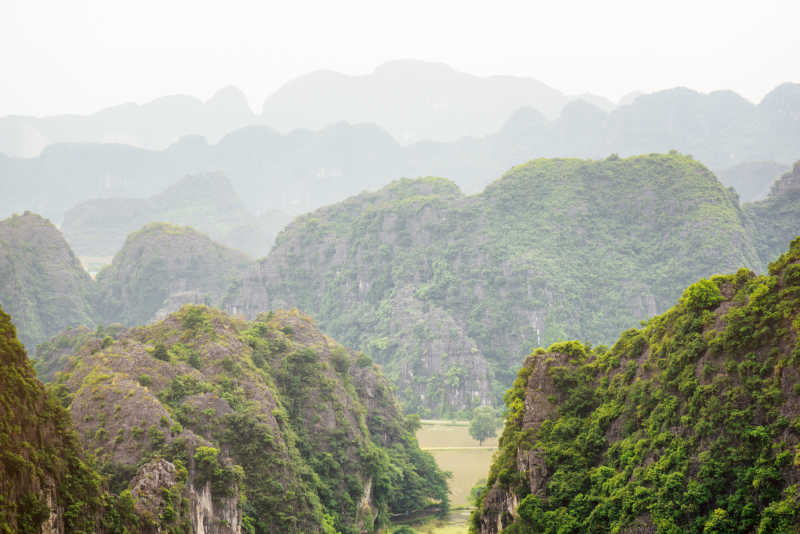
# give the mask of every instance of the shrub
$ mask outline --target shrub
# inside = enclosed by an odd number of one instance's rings
[[[169,355],[166,346],[162,343],[157,343],[154,348],[153,355],[156,359],[163,361],[169,361]]]
[[[702,279],[687,288],[682,295],[682,302],[690,309],[694,311],[700,311],[713,308],[724,300],[718,286],[713,282],[707,279]]]

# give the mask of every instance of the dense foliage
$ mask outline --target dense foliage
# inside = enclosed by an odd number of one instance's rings
[[[47,395],[16,336],[16,332],[9,315],[0,309],[0,534],[38,534],[44,522],[52,519],[53,528],[76,534],[92,534],[98,530],[98,519],[107,503],[99,474],[85,462],[78,439],[72,428],[68,412],[53,398]],[[48,504],[61,511],[63,515],[51,517],[51,510]]]
[[[470,422],[468,431],[471,437],[480,442],[478,443],[482,446],[484,440],[491,437],[495,437],[498,425],[498,420],[492,408],[488,407],[479,407],[474,410],[472,419]]]
[[[49,221],[35,214],[27,212],[22,215],[15,215],[0,222],[0,304],[14,319],[20,339],[31,353],[37,345],[67,327],[78,325],[94,326],[95,315],[91,303],[94,290],[92,280],[84,270],[56,227]]]
[[[483,401],[497,402],[512,379],[519,358],[536,346],[545,346],[560,339],[581,338],[608,344],[618,333],[667,308],[693,280],[742,266],[761,267],[748,222],[733,192],[723,187],[705,167],[687,156],[671,153],[593,161],[570,159],[538,160],[516,167],[476,196],[463,197],[453,183],[440,179],[400,180],[375,193],[366,193],[299,218],[280,235],[272,252],[249,275],[226,303],[231,310],[253,314],[273,307],[296,305],[314,315],[323,328],[347,344],[360,348],[384,367],[407,411],[430,416],[466,415]]]
[[[68,356],[58,347],[73,346],[63,341],[44,346],[38,357],[43,368],[61,367],[52,390],[69,408],[87,447],[95,450],[118,495],[130,488],[137,503],[156,502],[144,511],[150,522],[179,533],[188,515],[180,506],[181,498],[196,502],[203,491],[209,491],[220,513],[233,513],[214,520],[236,522],[235,509],[241,509],[244,532],[338,532],[345,534],[375,531],[385,526],[393,514],[411,513],[434,506],[445,511],[448,505],[446,480],[430,455],[419,450],[411,423],[400,415],[388,385],[368,359],[360,358],[319,332],[308,319],[296,311],[264,314],[252,322],[239,321],[204,306],[188,306],[151,326],[113,332],[113,338],[104,331],[87,340],[83,331],[74,332],[84,343]],[[186,471],[185,484],[172,487],[177,500],[144,498],[134,483],[156,468],[163,470],[161,460]]]
[[[800,488],[797,474],[800,458],[800,238],[796,238],[788,252],[770,266],[768,274],[757,276],[743,268],[733,275],[718,275],[689,286],[676,306],[647,322],[643,329],[626,331],[610,350],[569,341],[532,352],[506,396],[506,424],[478,511],[473,516],[473,531],[485,533],[496,532],[499,523],[505,532],[577,533],[635,531],[665,533],[797,533],[800,523]]]
[[[161,319],[185,303],[218,304],[234,279],[242,275],[252,261],[242,253],[222,246],[192,228],[162,223],[150,223],[128,236],[123,247],[115,256],[112,264],[98,274],[94,311],[104,324],[119,322],[129,326],[148,322],[154,319]]]

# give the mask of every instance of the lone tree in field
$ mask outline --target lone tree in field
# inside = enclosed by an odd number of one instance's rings
[[[496,436],[496,431],[498,423],[493,410],[489,407],[484,406],[475,409],[474,414],[469,427],[469,433],[474,439],[478,440],[481,446],[485,439]]]

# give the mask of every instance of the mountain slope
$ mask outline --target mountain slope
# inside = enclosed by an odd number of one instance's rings
[[[255,257],[266,255],[279,228],[266,226],[248,212],[226,176],[220,172],[187,176],[157,195],[146,199],[122,198],[94,199],[79,204],[65,213],[62,229],[67,240],[79,256],[111,256],[121,248],[127,235],[149,223],[164,222],[191,227],[208,234],[215,240],[228,246],[239,245],[239,249]]]
[[[22,215],[15,215],[0,222],[0,303],[14,318],[20,332],[20,339],[31,351],[39,343],[70,326],[79,325],[94,326],[94,315],[91,303],[94,290],[92,280],[84,270],[59,231],[53,224],[38,215],[27,212]]]
[[[664,309],[692,279],[745,265],[756,267],[760,264],[737,200],[702,164],[676,153],[597,161],[575,160],[538,160],[517,167],[477,196],[463,197],[455,185],[443,179],[400,180],[375,193],[366,193],[297,219],[281,234],[270,255],[253,268],[225,303],[228,310],[252,316],[266,309],[296,305],[314,315],[322,327],[351,346],[360,347],[385,367],[407,409],[430,415],[452,414],[492,400],[489,389],[498,395],[514,377],[507,371],[530,348],[568,337],[585,337],[595,342],[609,342],[616,333]]]
[[[73,431],[68,412],[46,393],[17,338],[10,316],[0,309],[0,531],[4,534],[56,534],[66,532],[85,533],[96,532],[104,509],[103,492],[99,475],[85,464],[79,442]]]
[[[230,284],[244,273],[251,260],[242,253],[217,244],[208,237],[189,227],[180,227],[164,223],[151,223],[128,236],[123,247],[115,256],[111,264],[96,275],[97,295],[95,308],[98,319],[105,324],[119,322],[129,326],[162,318],[185,303],[218,304],[225,295]]]
[[[86,446],[97,452],[116,487],[137,490],[148,473],[163,477],[176,471],[180,475],[167,494],[178,497],[177,501],[149,499],[151,519],[166,528],[164,517],[214,526],[206,532],[306,533],[313,532],[372,533],[384,528],[391,514],[412,513],[433,504],[447,508],[446,480],[431,458],[417,447],[412,421],[405,421],[396,407],[388,384],[366,357],[347,350],[317,330],[310,320],[295,310],[263,314],[249,323],[202,306],[187,306],[158,323],[117,333],[115,338],[90,338],[65,359],[56,352],[39,354],[45,365],[60,361],[55,388],[70,405],[72,416]],[[164,494],[157,480],[145,494]]]
[[[772,257],[776,257],[800,231],[800,161],[794,164],[793,169],[774,182],[766,199],[743,206],[745,211],[751,218],[754,225],[754,242],[764,264]]]
[[[719,275],[688,286],[677,305],[664,314],[650,319],[642,329],[625,331],[611,349],[572,342],[558,343],[530,354],[506,396],[506,424],[484,494],[473,518],[472,531],[481,533],[564,532],[720,532],[797,533],[800,520],[800,245],[799,237],[763,277],[741,268],[735,275]]]

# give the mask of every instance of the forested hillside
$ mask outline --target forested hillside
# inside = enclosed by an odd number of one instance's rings
[[[665,310],[693,279],[742,267],[759,268],[760,262],[747,221],[735,194],[723,187],[705,167],[689,157],[674,153],[595,161],[571,159],[538,160],[516,167],[476,196],[464,197],[453,183],[441,179],[399,180],[375,193],[366,193],[299,218],[280,235],[271,254],[250,271],[237,291],[226,300],[227,309],[252,316],[266,309],[296,305],[315,316],[321,327],[350,346],[359,347],[385,367],[407,409],[429,415],[452,415],[496,399],[513,379],[514,362],[534,347],[577,336],[604,344],[643,319]]]
[[[14,315],[20,338],[32,353],[36,346],[68,327],[106,325],[119,322],[129,326],[162,318],[186,303],[219,305],[234,281],[242,276],[253,261],[242,253],[222,246],[192,228],[160,223],[152,223],[131,234],[111,264],[93,281],[80,264],[61,233],[52,223],[36,214],[26,213],[0,221],[0,304]]]
[[[48,220],[38,215],[28,212],[0,221],[0,305],[12,315],[20,333],[20,339],[31,352],[40,343],[67,327],[78,325],[95,326],[95,316],[92,306],[94,284],[56,227]]]
[[[626,330],[610,349],[574,341],[558,343],[530,354],[506,397],[506,423],[481,502],[473,517],[473,533],[647,532],[796,534],[800,520],[800,281],[800,238],[794,239],[789,250],[760,277],[747,269],[698,281],[687,288],[676,305],[638,329]]]
[[[16,331],[9,315],[0,308],[0,531],[4,534],[25,534],[94,533],[101,529],[100,520],[107,502],[99,474],[85,463],[85,457],[71,423],[69,412],[46,393],[16,336]]]
[[[252,260],[242,253],[223,246],[191,228],[161,223],[150,223],[127,237],[125,244],[115,256],[112,263],[98,274],[96,281],[95,313],[102,325],[118,322],[128,326],[146,323],[154,319],[160,319],[187,303],[219,305],[233,282],[244,274]]]
[[[54,390],[69,409],[86,448],[96,452],[103,472],[109,475],[112,493],[133,496],[137,514],[131,520],[135,532],[161,532],[266,533],[279,532],[370,533],[385,527],[391,515],[410,513],[431,506],[447,509],[447,482],[430,455],[421,452],[414,436],[415,420],[405,420],[396,406],[389,385],[366,356],[349,351],[317,330],[310,320],[295,310],[264,314],[248,323],[203,306],[188,306],[154,325],[92,336],[68,331],[59,341],[37,355],[44,367],[57,367]],[[66,355],[59,346],[73,346]]]

